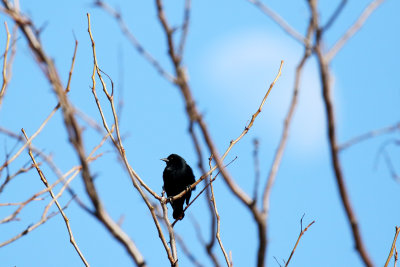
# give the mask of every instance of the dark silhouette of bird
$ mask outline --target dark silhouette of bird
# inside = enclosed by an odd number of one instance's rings
[[[166,158],[160,159],[166,162],[166,167],[163,172],[164,189],[168,197],[172,197],[180,193],[186,189],[195,182],[195,178],[193,172],[191,168],[186,162],[183,158],[176,154],[171,154]],[[184,196],[171,202],[171,205],[173,209],[173,218],[176,219],[182,220],[184,216],[183,206],[186,199],[186,205],[188,205],[191,195],[191,189]]]

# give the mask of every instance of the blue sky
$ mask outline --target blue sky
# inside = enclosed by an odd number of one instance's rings
[[[250,132],[234,147],[227,160],[239,157],[228,169],[239,185],[251,195],[254,186],[253,139],[260,139],[261,186],[264,185],[280,136],[293,89],[294,69],[303,53],[302,47],[284,33],[267,17],[245,0],[230,1],[193,1],[191,21],[184,60],[194,97],[220,152],[224,151],[231,140],[238,136],[257,108],[269,85],[276,75],[281,60],[285,61],[282,74]],[[188,132],[188,123],[183,100],[177,89],[164,79],[131,47],[113,19],[103,11],[92,7],[90,1],[42,1],[20,1],[21,9],[32,18],[37,27],[45,26],[41,34],[42,45],[55,62],[62,80],[66,83],[74,46],[74,33],[79,43],[69,98],[75,107],[100,123],[100,118],[90,89],[93,64],[86,14],[90,12],[99,65],[114,80],[117,96],[123,95],[124,104],[121,117],[121,129],[129,161],[137,173],[157,192],[161,193],[163,164],[159,159],[173,153],[181,154],[193,168],[197,178],[202,174],[196,167],[197,157]],[[316,62],[313,57],[306,65],[302,80],[298,106],[291,129],[288,143],[271,197],[267,259],[268,266],[278,266],[274,258],[287,259],[299,233],[301,216],[305,213],[304,223],[317,221],[302,238],[290,266],[363,266],[354,248],[349,225],[340,201],[329,158],[325,117]],[[331,65],[339,144],[365,132],[399,122],[400,83],[398,19],[399,1],[387,0],[336,56]],[[380,266],[385,261],[393,238],[395,225],[400,225],[398,209],[400,185],[391,176],[379,152],[383,144],[399,138],[398,131],[353,146],[340,154],[347,186],[365,244],[375,264]],[[168,266],[168,261],[149,213],[119,162],[109,143],[100,150],[106,153],[91,165],[97,188],[107,210],[115,220],[124,215],[123,228],[135,242],[150,266]],[[52,89],[35,62],[23,37],[18,39],[12,79],[0,110],[0,125],[18,134],[23,127],[31,136],[57,103]],[[57,216],[28,235],[0,249],[0,266],[81,266],[80,259],[69,242],[68,234],[61,216]],[[214,184],[221,221],[221,236],[226,249],[232,253],[235,266],[254,266],[256,261],[257,233],[251,214],[228,190],[220,178]],[[66,211],[77,243],[92,266],[130,266],[134,264],[124,250],[96,220],[72,203]],[[173,72],[167,54],[166,41],[157,18],[154,1],[108,1],[110,5],[120,9],[125,20],[139,41],[168,71]],[[57,113],[32,144],[50,154],[64,173],[78,164],[76,155],[68,141],[61,114]],[[192,224],[192,217],[200,223],[203,236],[208,242],[210,217],[204,198],[200,198],[189,208],[186,218],[175,226],[176,232],[185,238],[187,244],[204,266],[212,266]],[[23,201],[44,187],[35,171],[31,171],[16,178],[0,195],[0,203]],[[268,6],[277,12],[303,35],[310,16],[305,1],[268,1]],[[21,220],[0,225],[0,243],[39,220],[45,205],[51,200],[48,196],[44,201],[32,203],[19,216]],[[329,49],[361,13],[369,1],[349,1],[341,16],[325,36],[325,46]],[[183,1],[165,1],[167,15],[172,25],[179,25],[183,12]],[[79,118],[84,131],[84,140],[87,153],[103,138]],[[326,21],[339,1],[319,1],[321,21]],[[13,148],[15,141],[0,134],[0,160]],[[393,144],[386,147],[399,173],[400,148]],[[10,167],[10,173],[17,170],[30,159],[25,151]],[[80,175],[70,184],[87,204]],[[178,246],[180,267],[192,265]],[[55,181],[55,176],[47,166],[42,167],[49,181]],[[4,51],[5,31],[0,26],[0,50]],[[1,220],[15,209],[0,207]],[[223,255],[217,246],[213,249],[222,264]],[[66,193],[59,201],[65,205],[71,197]],[[5,15],[0,14],[1,20],[13,25]],[[111,113],[108,108],[105,115],[111,120]],[[103,106],[109,108],[102,95]]]

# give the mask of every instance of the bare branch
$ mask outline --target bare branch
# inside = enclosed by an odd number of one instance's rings
[[[57,215],[60,212],[58,211],[48,215],[48,216],[43,218],[43,217],[36,223],[27,227],[25,230],[13,237],[8,240],[1,243],[0,244],[0,248],[9,244],[13,242],[18,239],[27,234],[46,222],[50,219]],[[72,199],[61,209],[65,210],[68,206]]]
[[[85,266],[89,266],[89,264],[83,255],[78,246],[74,238],[71,227],[70,226],[68,217],[67,217],[59,203],[52,190],[50,188],[49,190],[49,192],[55,203],[64,220],[70,237],[70,241],[71,243],[74,247],[81,259],[85,265]],[[28,152],[37,171],[42,181],[46,187],[47,188],[49,188],[49,186],[48,182],[43,173],[36,162],[35,158],[34,157],[30,148],[30,144],[28,142]],[[27,141],[29,139],[28,138],[23,128],[22,131]]]
[[[333,46],[326,54],[324,59],[328,62],[330,62],[341,49],[353,35],[359,31],[369,17],[385,0],[373,0],[364,10],[357,20],[356,21],[346,32]]]
[[[182,31],[180,40],[179,44],[178,53],[179,57],[182,59],[185,46],[188,33],[190,17],[191,5],[191,0],[185,0],[184,20],[183,23],[182,27]]]
[[[362,239],[357,219],[350,200],[345,183],[342,168],[340,163],[336,132],[335,114],[332,96],[331,84],[329,66],[329,62],[322,52],[321,33],[317,34],[316,43],[314,47],[314,52],[317,57],[323,96],[323,101],[326,114],[328,132],[329,146],[331,161],[342,203],[346,212],[347,218],[350,224],[356,248],[362,260],[367,267],[372,267],[373,265]],[[316,0],[309,0],[309,4],[313,17],[318,25],[318,17]]]
[[[168,51],[170,58],[175,69],[176,79],[175,84],[180,90],[185,100],[186,106],[186,111],[191,123],[195,122],[199,126],[210,153],[214,157],[216,164],[208,173],[202,175],[195,183],[191,185],[191,190],[217,168],[220,170],[225,182],[234,195],[246,205],[252,213],[257,223],[258,229],[259,231],[260,243],[258,254],[258,266],[264,266],[266,242],[266,228],[265,217],[256,208],[253,201],[234,181],[223,167],[223,161],[233,147],[249,130],[252,126],[256,118],[261,111],[264,104],[271,90],[281,73],[283,62],[283,60],[280,65],[279,71],[264,97],[258,109],[253,115],[250,121],[246,126],[244,130],[239,137],[231,141],[229,146],[226,150],[222,157],[220,157],[216,147],[213,142],[206,124],[203,120],[201,115],[197,110],[187,79],[184,68],[181,65],[181,58],[176,54],[172,36],[172,30],[169,25],[166,18],[161,0],[156,0],[158,16],[160,22],[164,30],[167,39]],[[173,200],[182,197],[188,189],[171,198]]]
[[[220,169],[217,174],[211,179],[210,180],[205,186],[189,203],[183,210],[184,213],[205,190],[210,186],[211,182],[215,181],[215,180],[221,172]],[[227,164],[223,167],[226,168],[228,166],[238,158],[236,157]],[[180,221],[177,219],[173,222],[172,226],[174,226],[176,222]],[[214,208],[213,211],[214,213]],[[207,246],[209,246],[208,244]]]
[[[163,212],[163,218],[168,230],[169,235],[170,239],[170,244],[172,253],[170,254],[168,254],[169,259],[172,267],[177,267],[178,265],[178,259],[176,245],[174,232],[173,228],[170,223],[168,217],[168,210],[166,205],[165,198],[164,201],[161,201],[161,205]]]
[[[40,126],[36,132],[32,135],[28,141],[29,142],[25,142],[23,146],[15,153],[15,155],[8,160],[1,166],[0,167],[0,172],[1,172],[3,168],[7,166],[17,158],[27,146],[29,144],[28,143],[32,142],[35,137],[42,131],[44,127],[49,121],[61,106],[59,102],[53,109],[49,115]],[[72,61],[71,68],[69,73],[69,77],[67,86],[65,92],[68,93],[70,89],[70,83],[72,75],[75,60],[77,49],[78,42],[76,40],[75,46],[74,53]]]
[[[255,176],[255,180],[253,192],[253,201],[256,202],[257,202],[258,196],[258,190],[260,178],[260,171],[259,154],[258,156],[259,148],[259,140],[255,138],[253,141],[254,149],[253,154],[254,166]]]
[[[289,35],[302,44],[305,44],[306,41],[304,37],[299,33],[291,26],[281,17],[275,12],[269,8],[259,0],[246,0],[249,2],[255,5],[258,9],[269,17],[284,31]]]
[[[297,240],[293,249],[292,250],[290,255],[286,263],[285,262],[285,267],[287,267],[290,262],[291,259],[294,253],[301,238],[311,225],[315,223],[315,221],[312,221],[303,231],[302,229]],[[301,220],[301,224],[302,222],[303,217]]]
[[[108,92],[104,81],[101,75],[101,71],[98,65],[97,60],[95,47],[95,43],[91,32],[90,21],[90,13],[87,14],[88,20],[88,31],[90,38],[92,46],[94,66],[93,65],[92,82],[93,82],[92,89],[93,94],[99,111],[102,119],[103,125],[106,130],[110,135],[110,137],[114,145],[118,150],[121,157],[124,161],[126,167],[131,178],[133,182],[136,178],[142,186],[154,197],[159,200],[162,198],[156,193],[148,186],[145,183],[133,169],[129,164],[126,158],[125,151],[123,147],[119,129],[118,117],[115,108],[113,98],[113,93],[111,94]],[[103,90],[110,104],[114,119],[116,129],[117,137],[117,141],[110,133],[110,129],[106,120],[100,103],[97,96],[96,89],[96,85],[95,78],[96,72],[101,82]]]
[[[284,128],[282,132],[281,138],[272,163],[268,176],[266,185],[264,189],[263,196],[262,208],[263,212],[268,220],[269,204],[271,191],[274,184],[279,167],[285,150],[290,128],[292,121],[297,105],[300,87],[301,78],[304,66],[311,54],[311,50],[310,45],[311,40],[314,35],[314,32],[317,26],[312,16],[311,16],[308,27],[306,37],[304,53],[302,58],[296,68],[295,79],[293,93],[290,105],[289,110],[285,118],[284,124]]]
[[[49,190],[46,188],[36,193],[25,201],[24,202],[16,203],[14,204],[18,204],[19,207],[11,214],[1,220],[0,219],[0,224],[7,223],[11,221],[16,220],[16,216],[20,213],[25,206],[30,203],[36,199],[41,195],[47,192]],[[11,203],[4,203],[3,205],[5,206]],[[57,181],[51,186],[53,186],[59,182]]]
[[[18,208],[11,214],[0,221],[0,224],[15,220],[16,217],[26,205],[30,203],[36,199],[40,196],[51,190],[64,179],[70,175],[72,176],[67,180],[71,181],[80,171],[81,166],[78,166],[73,168],[62,176],[58,180],[48,187],[36,193],[25,201],[20,203]],[[50,208],[51,204],[47,206],[46,210]],[[48,213],[46,212],[44,212],[43,218]]]
[[[231,140],[230,144],[221,158],[217,158],[212,152],[212,154],[217,164],[212,168],[207,173],[202,175],[195,183],[191,185],[191,190],[204,179],[208,176],[217,168],[220,170],[222,175],[225,173],[224,179],[233,193],[244,203],[248,206],[251,206],[253,202],[249,196],[228,176],[224,170],[222,163],[234,145],[249,131],[253,124],[256,118],[262,110],[264,104],[271,90],[281,74],[283,64],[282,60],[280,66],[278,73],[275,78],[271,84],[262,101],[256,112],[252,116],[250,121],[245,127],[243,131],[235,140]],[[201,123],[201,128],[211,152],[214,151],[217,153],[216,149],[212,142],[210,138],[204,122],[202,121],[197,123]],[[184,190],[179,194],[171,198],[171,200],[175,200],[181,197],[185,194],[187,190]]]
[[[167,256],[171,263],[171,266],[177,266],[176,247],[175,240],[171,240],[171,249],[169,248],[166,240],[163,233],[159,222],[156,214],[152,205],[147,196],[143,191],[141,187],[142,186],[158,200],[162,203],[165,201],[147,186],[144,182],[133,169],[130,165],[126,156],[125,149],[124,149],[120,135],[118,119],[113,99],[113,93],[111,94],[108,93],[106,86],[101,77],[100,70],[97,61],[95,50],[95,45],[91,31],[90,20],[90,15],[88,12],[87,16],[88,20],[88,30],[90,38],[92,43],[94,63],[94,68],[92,77],[93,83],[93,91],[95,91],[95,87],[94,76],[95,70],[102,83],[103,91],[107,97],[110,104],[113,115],[116,132],[117,136],[117,140],[113,139],[113,143],[115,147],[118,151],[121,158],[129,174],[134,187],[137,189],[143,200],[147,206],[150,212],[162,243],[167,254]],[[107,123],[106,123],[103,115],[102,115],[103,125],[109,133],[109,128]],[[98,110],[102,113],[102,109],[100,104],[98,104]],[[170,232],[170,237],[173,238],[173,233]]]
[[[86,190],[96,211],[96,216],[117,240],[123,244],[137,265],[142,266],[146,266],[143,257],[134,244],[126,234],[122,230],[109,216],[104,209],[97,194],[87,162],[80,128],[75,118],[72,105],[69,102],[56,69],[53,62],[44,51],[38,38],[37,33],[32,22],[20,14],[18,9],[14,9],[10,3],[6,0],[2,0],[4,6],[9,15],[20,27],[39,65],[44,72],[47,78],[51,84],[56,94],[62,109],[62,114],[69,138],[78,156],[82,169],[82,176]],[[30,143],[32,139],[27,142]]]
[[[358,143],[377,136],[393,132],[397,130],[400,130],[400,122],[397,122],[396,124],[382,128],[374,130],[368,132],[353,138],[348,141],[345,142],[341,145],[337,148],[341,151],[346,149]]]
[[[51,157],[45,154],[41,151],[33,146],[33,144],[30,145],[30,146],[37,156],[41,157],[43,160],[57,176],[61,181],[61,182],[65,183],[65,175],[63,175],[60,169],[56,166]],[[86,206],[80,199],[72,189],[68,185],[67,189],[70,194],[71,195],[73,200],[83,209],[87,212],[92,215],[94,215],[93,211]],[[18,135],[4,128],[0,127],[0,132],[1,132],[19,141],[23,142],[24,138],[20,135]],[[95,159],[92,156],[95,151],[101,146],[99,145],[103,145],[105,140],[109,137],[108,136],[107,134],[100,143],[100,144],[93,149],[89,155],[88,160],[91,161]],[[0,194],[3,189],[3,185],[1,186],[0,187]],[[35,166],[31,165],[31,166],[32,168]],[[76,167],[72,168],[76,170]]]
[[[0,186],[0,193],[2,193],[6,185],[13,179],[19,175],[23,173],[25,173],[31,170],[31,169],[35,167],[31,164],[27,167],[24,166],[19,169],[19,170],[12,174],[8,174],[6,177],[6,178],[2,184]]]
[[[217,221],[217,226],[216,237],[217,239],[224,256],[228,267],[231,267],[231,265],[227,254],[224,248],[222,241],[220,237],[220,217],[217,208],[214,192],[212,182],[211,176],[212,178],[212,173],[210,173],[210,181],[211,197],[211,201],[213,204],[215,214]],[[211,163],[212,159],[212,155],[209,159],[209,165],[210,169],[212,168]]]
[[[384,267],[387,267],[390,262],[390,258],[391,259],[396,246],[396,244],[397,238],[400,232],[400,227],[396,226],[395,229],[395,234],[389,254],[385,264]],[[397,256],[397,252],[396,250],[395,257],[395,262],[394,264],[396,265]]]
[[[8,83],[8,79],[6,71],[7,71],[7,57],[9,49],[10,37],[10,35],[8,27],[7,22],[4,22],[6,31],[7,38],[6,39],[6,46],[4,54],[3,63],[3,68],[2,72],[3,78],[3,83],[0,92],[0,107],[4,96],[6,88]]]
[[[24,204],[24,202],[17,202],[13,203],[0,203],[0,206],[19,206]],[[45,199],[46,198],[41,197],[43,198],[35,198],[31,200],[33,201],[41,201]]]
[[[70,84],[71,80],[74,67],[75,61],[77,50],[78,45],[78,41],[75,38],[75,46],[70,69],[69,74],[67,85],[65,91],[67,94],[70,90]]]
[[[159,72],[159,74],[169,81],[174,83],[175,77],[166,71],[154,57],[146,50],[129,29],[122,17],[121,13],[116,10],[103,1],[101,0],[95,0],[94,4],[102,9],[109,14],[115,18],[118,23],[121,30],[133,46],[138,52],[140,54]]]
[[[382,153],[386,164],[390,173],[392,177],[395,181],[400,182],[400,175],[396,172],[395,167],[393,164],[391,159],[387,152],[384,150]]]
[[[216,227],[216,219],[214,215],[214,211],[213,206],[210,200],[211,198],[211,193],[209,187],[208,188],[209,181],[208,177],[204,179],[204,183],[207,187],[205,200],[209,211],[211,220],[210,227],[210,241],[205,246],[207,253],[211,259],[214,263],[216,267],[219,267],[219,263],[216,260],[216,258],[212,250],[215,243]],[[192,121],[189,126],[189,132],[192,138],[193,143],[197,154],[198,160],[198,167],[201,173],[206,173],[203,162],[203,155],[198,137],[194,129],[194,124]],[[188,208],[186,206],[185,210]]]
[[[331,16],[328,20],[326,24],[322,27],[322,31],[325,32],[330,28],[337,19],[343,10],[347,3],[347,0],[342,0],[338,5],[337,7]]]
[[[39,127],[37,131],[29,138],[29,141],[22,146],[10,159],[5,162],[4,162],[2,166],[0,166],[0,172],[17,158],[28,145],[28,142],[31,142],[32,142],[35,137],[42,131],[44,127],[53,116],[60,107],[59,103],[51,112],[49,115]]]

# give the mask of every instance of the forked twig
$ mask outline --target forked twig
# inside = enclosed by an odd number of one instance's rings
[[[92,43],[94,63],[93,76],[92,74],[93,85],[92,90],[95,91],[95,81],[94,76],[96,71],[98,76],[101,81],[103,87],[103,91],[107,97],[110,104],[114,119],[114,123],[116,131],[117,139],[113,139],[113,143],[115,147],[118,151],[121,158],[128,172],[134,187],[136,188],[149,210],[156,227],[159,236],[166,252],[169,260],[172,266],[177,266],[177,262],[175,242],[171,240],[171,249],[170,249],[162,231],[161,226],[159,222],[153,207],[144,191],[142,190],[141,185],[158,200],[163,201],[161,197],[156,194],[153,190],[151,190],[137,174],[130,165],[126,156],[125,149],[124,149],[120,135],[117,113],[116,114],[113,98],[113,93],[111,94],[108,93],[106,86],[101,76],[100,69],[98,65],[97,60],[95,48],[95,43],[91,32],[90,15],[91,14],[87,13],[88,25],[88,32]],[[109,133],[109,127],[102,113],[102,109],[100,103],[98,103],[98,107],[103,121],[103,125]],[[170,237],[173,238],[173,233],[170,232]]]
[[[246,125],[244,130],[242,132],[235,140],[231,140],[229,145],[222,157],[218,159],[219,162],[210,169],[207,173],[202,175],[196,182],[191,185],[191,190],[204,179],[208,176],[216,169],[218,168],[223,175],[224,169],[222,163],[232,148],[243,136],[247,134],[247,133],[253,125],[256,118],[262,110],[262,109],[271,90],[280,76],[283,64],[282,60],[278,72],[274,80],[271,84],[262,101],[256,112],[252,116],[250,122]],[[227,183],[232,190],[244,203],[248,205],[252,205],[252,201],[250,197],[235,184],[233,180],[230,179]],[[171,198],[172,201],[176,200],[184,195],[188,189],[186,189],[177,195]],[[214,155],[214,159],[217,161],[217,159]]]
[[[29,138],[28,142],[25,142],[21,148],[8,160],[4,162],[2,166],[0,166],[0,171],[6,167],[16,159],[21,154],[23,150],[25,150],[28,145],[28,143],[31,143],[43,129],[58,110],[61,106],[59,102],[53,109],[47,117],[39,127],[37,131]],[[76,55],[78,42],[76,40],[75,45],[75,47],[72,61],[70,70],[69,75],[68,83],[66,88],[65,91],[67,94],[70,90],[70,83],[74,66]]]
[[[172,74],[168,73],[161,65],[143,46],[136,38],[132,32],[131,32],[123,18],[121,13],[116,10],[103,1],[99,0],[94,0],[94,4],[99,7],[112,16],[116,19],[122,32],[127,38],[133,46],[152,66],[157,70],[159,74],[169,81],[174,83],[175,78]]]
[[[27,234],[46,222],[50,219],[57,215],[59,212],[59,211],[51,213],[47,216],[43,217],[36,223],[32,225],[29,225],[26,229],[15,236],[4,242],[0,243],[0,248],[9,244],[22,237],[23,236],[27,235]],[[61,209],[63,210],[67,209],[68,206],[72,200],[72,199]]]
[[[18,9],[13,7],[8,0],[2,0],[3,4],[8,15],[17,23],[26,39],[33,54],[38,64],[43,71],[51,85],[57,97],[62,109],[63,121],[67,130],[68,137],[76,153],[81,164],[81,172],[86,191],[95,209],[96,217],[108,230],[127,250],[129,254],[136,263],[146,267],[143,257],[132,240],[129,237],[110,217],[103,207],[97,192],[93,181],[93,177],[90,172],[86,156],[80,128],[76,120],[73,107],[68,99],[54,63],[44,50],[39,39],[38,33],[32,21],[20,13]]]
[[[295,244],[294,248],[293,248],[289,257],[285,264],[285,267],[287,267],[297,247],[297,245],[298,245],[301,238],[311,225],[315,223],[315,221],[312,221],[303,231],[302,226],[302,222],[304,215],[303,216],[301,219],[301,231]]]
[[[267,184],[265,185],[263,194],[262,199],[262,208],[264,214],[265,212],[266,219],[268,219],[268,215],[270,203],[270,197],[271,193],[283,156],[288,138],[291,125],[297,106],[300,88],[301,77],[303,72],[304,67],[311,54],[311,50],[309,46],[311,40],[314,35],[314,31],[316,26],[313,19],[311,18],[308,26],[305,45],[304,52],[303,56],[296,68],[296,71],[294,84],[292,97],[288,112],[285,118],[284,122],[284,126],[277,149],[276,150],[273,161],[270,168],[267,180]]]
[[[52,190],[50,188],[49,192],[54,201],[64,220],[70,237],[70,241],[72,245],[73,245],[79,256],[85,265],[85,266],[89,266],[89,264],[83,255],[78,246],[73,235],[72,230],[70,226],[68,217],[67,217],[59,203]],[[30,144],[28,143],[28,152],[37,171],[43,183],[46,187],[47,188],[49,188],[49,184],[48,184],[47,180],[44,175],[37,163],[30,148]],[[25,137],[28,142],[29,138],[28,137],[25,132],[23,128],[22,130],[21,130]]]
[[[213,183],[221,172],[220,169],[215,176],[211,179],[210,180],[205,186],[189,203],[183,210],[184,213],[194,202],[211,184],[212,181]],[[238,158],[236,157],[227,164],[223,167],[226,168],[228,166]],[[172,226],[174,226],[178,220],[177,218],[172,224]],[[214,213],[214,210],[213,211]]]

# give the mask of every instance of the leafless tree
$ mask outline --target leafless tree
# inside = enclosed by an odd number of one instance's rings
[[[174,26],[162,0],[155,0],[155,11],[165,39],[171,68],[167,67],[142,44],[120,11],[102,0],[94,0],[87,14],[87,39],[91,41],[86,50],[90,48],[91,68],[91,104],[95,104],[97,115],[90,117],[81,112],[70,95],[74,88],[71,82],[79,57],[77,39],[71,48],[72,60],[65,85],[56,64],[40,38],[43,31],[29,15],[20,8],[19,1],[2,0],[1,12],[4,16],[6,33],[2,73],[3,81],[0,93],[0,108],[7,100],[8,90],[12,90],[12,68],[18,45],[27,44],[30,53],[56,97],[56,103],[51,107],[47,107],[49,114],[35,131],[26,129],[27,121],[18,122],[22,129],[22,134],[0,126],[0,133],[8,140],[0,168],[0,207],[7,207],[6,216],[0,218],[0,224],[15,223],[21,219],[22,213],[36,203],[44,203],[39,220],[12,234],[10,238],[0,240],[0,249],[11,244],[18,250],[16,242],[59,214],[65,223],[70,242],[83,265],[89,266],[91,261],[87,250],[82,248],[67,209],[72,201],[78,208],[98,221],[125,250],[136,266],[149,266],[141,247],[161,244],[164,251],[155,252],[160,257],[166,257],[171,266],[179,266],[181,257],[185,257],[195,266],[206,266],[206,262],[193,249],[188,239],[177,231],[175,226],[179,221],[170,221],[168,214],[168,203],[181,197],[195,187],[200,188],[185,209],[195,209],[193,204],[205,198],[208,213],[211,219],[209,225],[200,222],[195,218],[185,218],[185,222],[192,225],[205,252],[214,266],[233,266],[236,252],[229,249],[230,243],[225,241],[223,224],[233,223],[220,217],[218,201],[222,196],[217,194],[215,180],[223,180],[225,189],[250,212],[258,234],[256,240],[245,241],[257,243],[256,266],[266,266],[267,255],[271,199],[271,193],[276,180],[287,145],[291,126],[296,113],[305,65],[313,58],[317,62],[323,102],[327,124],[325,126],[329,142],[329,158],[340,198],[351,232],[353,242],[363,265],[375,266],[367,249],[358,218],[346,184],[347,179],[340,156],[342,151],[368,139],[400,130],[400,123],[396,122],[384,128],[370,131],[343,143],[338,142],[336,114],[334,103],[331,63],[352,36],[356,34],[374,11],[385,1],[373,0],[356,20],[331,48],[325,50],[324,39],[345,8],[347,1],[340,1],[325,24],[321,22],[317,0],[306,0],[309,17],[305,33],[300,33],[283,18],[264,3],[257,0],[247,0],[249,9],[263,12],[266,18],[274,21],[280,29],[304,48],[295,72],[293,91],[280,138],[268,169],[264,167],[259,140],[254,140],[254,165],[255,175],[253,192],[249,193],[241,186],[229,170],[229,165],[237,159],[232,156],[232,149],[251,132],[264,108],[272,100],[268,97],[280,80],[286,64],[282,61],[276,63],[275,79],[270,80],[263,97],[254,102],[254,113],[248,115],[248,121],[240,122],[245,127],[241,131],[226,135],[225,150],[221,153],[215,140],[215,135],[201,112],[188,76],[189,71],[185,65],[186,44],[189,37],[192,12],[192,0],[183,0],[183,16],[179,27]],[[172,198],[166,198],[160,189],[150,186],[150,178],[139,174],[137,164],[128,157],[138,152],[126,145],[126,139],[121,129],[121,110],[128,99],[116,100],[115,78],[106,72],[106,67],[101,65],[101,55],[96,53],[100,35],[106,36],[108,29],[97,30],[90,14],[92,10],[104,12],[114,19],[121,32],[121,36],[129,41],[134,52],[142,56],[160,76],[177,89],[183,100],[187,119],[187,134],[191,140],[201,174],[192,186]],[[155,231],[147,236],[147,244],[142,244],[123,228],[123,219],[114,219],[112,209],[102,197],[101,190],[95,182],[98,168],[91,167],[107,155],[115,155],[118,159],[116,164],[107,159],[107,168],[118,168],[124,170],[130,179],[132,193],[140,197],[140,204],[132,213],[150,217]],[[57,134],[66,136],[73,159],[68,164],[68,170],[64,171],[54,159],[53,155],[35,145],[38,136],[43,133],[58,112],[62,118],[59,122]],[[42,182],[42,187],[18,195],[18,203],[1,197],[24,176],[34,177]],[[288,266],[304,234],[319,222],[315,217],[303,228],[303,216],[300,220],[301,230],[292,250],[281,252],[289,255],[283,265]],[[400,229],[396,225],[396,233],[385,266],[389,264],[393,256],[395,266],[397,261],[396,241]],[[384,158],[393,177],[398,179],[397,166],[391,160],[390,153],[383,151]],[[97,133],[98,139],[94,141],[84,136],[89,131]],[[76,177],[81,177],[82,188],[71,184]],[[268,174],[266,182],[262,185],[261,173],[266,170]],[[204,239],[203,232],[210,232],[209,240]],[[54,153],[64,153],[55,146]],[[13,114],[0,114],[11,119]],[[13,26],[11,34],[8,26],[11,22]],[[10,150],[7,144],[15,144]],[[398,140],[390,143],[398,145]]]

